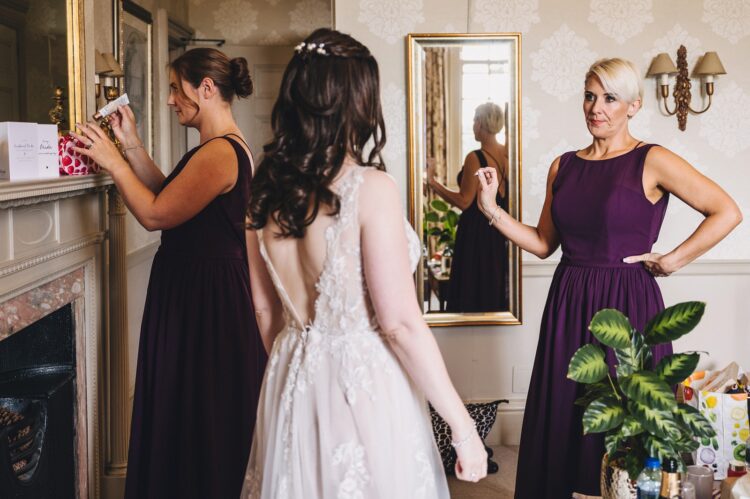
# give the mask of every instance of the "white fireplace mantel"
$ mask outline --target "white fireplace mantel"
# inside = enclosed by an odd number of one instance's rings
[[[77,196],[87,191],[94,190],[102,190],[112,184],[112,178],[105,174],[96,174],[98,175],[72,176],[20,182],[0,181],[0,209],[4,209],[21,206],[41,203],[47,201],[69,197]]]
[[[79,368],[78,374],[80,410],[86,421],[78,438],[85,436],[78,451],[85,450],[85,469],[79,469],[77,497],[94,499],[101,496],[103,477],[124,474],[128,426],[127,390],[119,386],[127,383],[127,360],[126,335],[121,302],[126,281],[121,269],[124,265],[124,206],[108,174],[92,175],[23,182],[0,182],[0,341],[64,304],[50,297],[72,297],[77,325],[76,356]],[[62,289],[71,282],[71,290]]]

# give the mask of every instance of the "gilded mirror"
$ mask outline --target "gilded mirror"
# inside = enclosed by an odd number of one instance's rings
[[[61,121],[60,128],[66,130],[83,118],[84,87],[82,2],[78,0],[30,0],[21,2],[9,0],[0,0],[0,121],[20,121],[42,123]],[[61,90],[59,101],[54,99],[58,86]]]
[[[487,218],[477,208],[478,180],[473,173],[483,166],[494,167],[500,180],[496,201],[514,217],[520,219],[521,210],[520,89],[520,33],[466,35],[462,34],[408,35],[409,179],[409,217],[416,231],[422,236],[423,256],[416,273],[417,290],[426,321],[432,326],[449,326],[479,324],[521,324],[521,265],[519,249],[488,224]]]

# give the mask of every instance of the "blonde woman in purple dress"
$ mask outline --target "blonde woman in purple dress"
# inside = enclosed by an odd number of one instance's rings
[[[626,315],[641,330],[649,319],[665,307],[655,278],[671,275],[710,249],[740,223],[742,216],[735,202],[717,185],[673,152],[630,135],[628,121],[639,111],[642,101],[641,78],[633,63],[620,59],[604,59],[593,64],[586,75],[583,93],[583,114],[593,142],[582,150],[567,152],[553,161],[548,174],[546,199],[536,227],[517,222],[496,204],[497,174],[493,168],[479,170],[480,189],[479,206],[492,225],[518,246],[543,259],[562,246],[562,259],[554,275],[542,320],[538,346],[524,416],[516,484],[516,499],[556,499],[599,495],[599,469],[604,450],[602,434],[582,436],[582,409],[573,403],[582,393],[582,387],[566,377],[569,361],[579,347],[594,340],[587,327],[595,312],[603,308],[616,308]],[[669,195],[675,195],[706,217],[694,232],[682,243],[666,254],[652,253],[665,214]],[[672,351],[669,344],[653,348],[654,363]],[[616,361],[610,348],[607,353],[610,365]]]

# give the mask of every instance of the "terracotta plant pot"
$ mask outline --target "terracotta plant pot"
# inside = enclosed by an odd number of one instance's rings
[[[605,454],[602,460],[600,480],[600,486],[603,499],[637,499],[637,491],[635,481],[630,479],[629,474],[625,470],[620,468],[615,465],[608,463],[608,456]]]

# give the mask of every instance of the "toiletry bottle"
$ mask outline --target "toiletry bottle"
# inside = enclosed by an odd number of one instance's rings
[[[680,497],[680,476],[678,470],[678,461],[674,458],[667,458],[663,463],[661,479],[661,488],[659,496],[660,499],[674,499]]]

